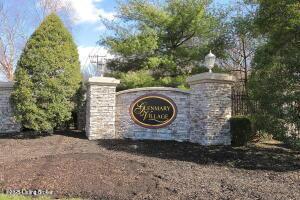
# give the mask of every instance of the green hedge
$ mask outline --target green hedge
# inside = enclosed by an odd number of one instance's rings
[[[232,146],[242,146],[249,142],[252,137],[252,130],[251,121],[248,117],[244,116],[235,116],[237,117],[232,117],[230,120],[231,131],[232,139]]]

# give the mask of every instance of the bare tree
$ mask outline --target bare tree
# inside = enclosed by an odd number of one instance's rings
[[[67,27],[71,30],[73,23],[71,17],[72,9],[71,3],[67,0],[32,0],[32,4],[34,5],[32,10],[28,10],[27,9],[25,13],[23,9],[12,9],[8,1],[7,4],[0,3],[0,75],[3,75],[5,79],[9,80],[13,80],[14,76],[14,69],[17,63],[19,57],[25,44],[28,34],[34,27],[38,26],[45,17],[51,13],[56,13],[60,15],[64,22]],[[37,16],[32,22],[27,16],[26,12],[30,12],[30,16]]]
[[[59,15],[62,19],[67,27],[71,30],[71,29],[73,25],[72,13],[74,10],[70,1],[68,0],[33,0],[33,1],[35,5],[35,10],[36,14],[39,19],[38,21],[40,22],[47,16],[52,13],[55,13]]]
[[[251,68],[251,62],[253,58],[257,44],[257,39],[256,39],[248,34],[250,33],[240,33],[236,32],[238,33],[232,33],[231,38],[231,46],[230,48],[226,50],[227,55],[227,59],[221,60],[221,64],[223,67],[228,69],[237,75],[238,77],[242,82],[245,87],[246,87],[248,80],[248,76],[250,72]]]
[[[240,81],[242,87],[245,89],[247,85],[248,80],[248,76],[250,72],[251,68],[251,63],[256,49],[258,45],[261,41],[253,35],[253,18],[255,15],[255,9],[253,6],[246,4],[241,1],[233,7],[233,12],[231,13],[231,17],[227,26],[227,35],[229,39],[230,47],[226,50],[227,58],[220,61],[221,66],[228,69],[234,73]]]
[[[13,80],[14,76],[14,67],[16,64],[19,55],[25,43],[26,38],[24,30],[24,23],[23,18],[19,13],[15,13],[13,17],[9,17],[6,9],[2,3],[0,6],[0,25],[1,23],[0,30],[0,72],[4,74],[5,78],[8,80]]]
[[[53,12],[57,13],[59,11],[64,8],[64,5],[63,5],[61,0],[38,0],[38,3],[41,9],[41,13],[43,18]]]

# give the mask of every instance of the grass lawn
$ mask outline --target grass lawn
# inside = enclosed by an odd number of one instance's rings
[[[0,200],[30,200],[33,198],[29,197],[16,195],[8,195],[0,194]],[[38,197],[34,199],[38,200],[50,200],[50,198],[48,197]]]
[[[14,195],[10,195],[0,194],[0,200],[30,200],[34,198],[29,196]],[[35,200],[51,200],[52,198],[45,196],[37,196],[39,197],[34,197]],[[64,199],[67,200],[81,200],[78,198],[72,198],[70,199]],[[64,200],[63,198],[62,200]]]

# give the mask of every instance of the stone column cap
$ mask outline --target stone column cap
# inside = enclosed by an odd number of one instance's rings
[[[95,85],[112,86],[117,86],[120,82],[121,81],[112,77],[92,77],[88,79],[87,84],[88,85]]]
[[[0,81],[0,88],[13,88],[14,82],[13,81],[3,82]]]
[[[187,80],[188,84],[191,85],[202,83],[224,83],[231,84],[235,82],[235,77],[229,74],[221,73],[211,73],[207,72],[205,73],[198,74],[188,77]]]

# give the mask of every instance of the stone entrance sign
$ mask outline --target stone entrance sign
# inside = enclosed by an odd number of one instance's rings
[[[102,77],[94,77],[89,79],[87,83],[86,120],[85,129],[87,137],[91,140],[98,139],[118,139],[122,138],[139,139],[166,140],[187,141],[204,145],[218,145],[216,144],[230,145],[231,141],[230,128],[229,120],[231,116],[231,86],[234,81],[233,76],[227,74],[203,73],[189,77],[187,81],[191,89],[186,91],[175,88],[157,87],[143,88],[139,88],[116,92],[116,88],[120,81],[114,78]],[[15,132],[20,130],[20,126],[14,119],[9,101],[13,83],[0,83],[0,133]]]
[[[132,119],[134,121],[139,125],[146,128],[161,128],[166,126],[173,122],[176,117],[177,113],[177,108],[175,103],[169,98],[165,96],[156,94],[151,94],[147,95],[144,95],[138,98],[131,104],[130,109],[129,111]]]
[[[204,145],[215,145],[219,144],[230,145],[231,141],[229,121],[231,114],[231,86],[234,81],[233,76],[226,74],[204,73],[187,78],[187,81],[191,88],[188,92],[175,88],[156,87],[148,88],[140,88],[116,92],[116,87],[119,81],[113,78],[96,77],[90,78],[87,84],[86,132],[88,139],[114,139],[119,138],[142,139],[167,140],[186,141],[197,143]]]

